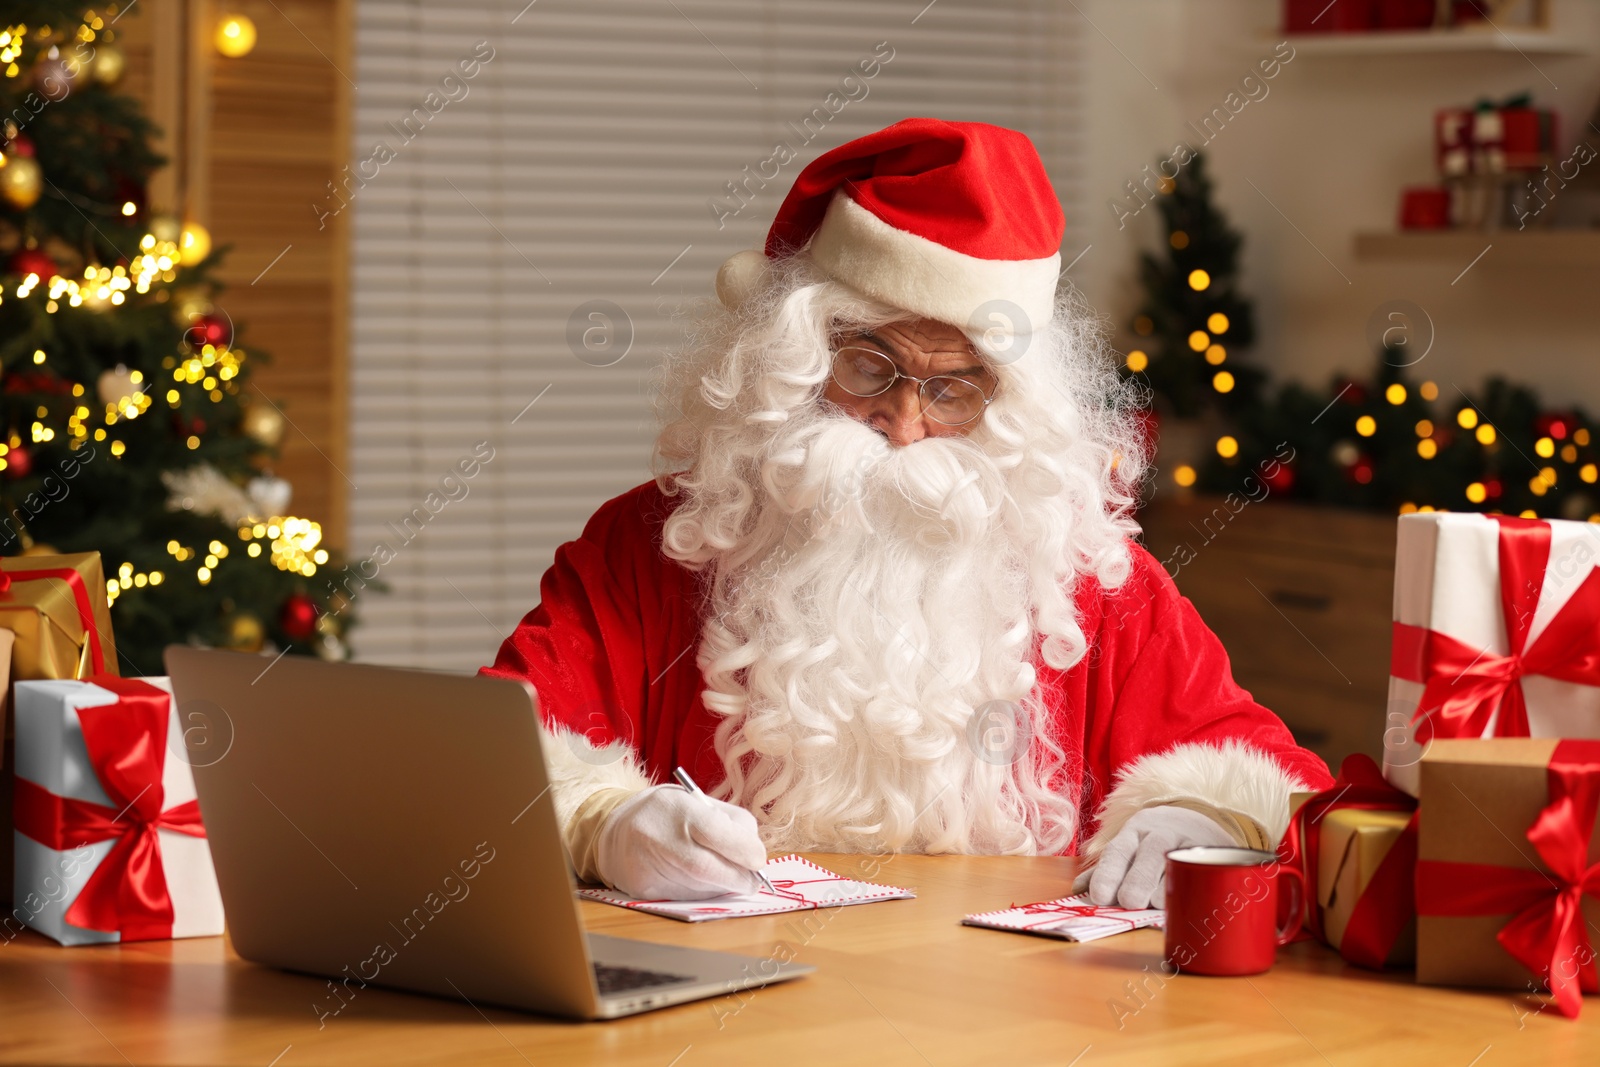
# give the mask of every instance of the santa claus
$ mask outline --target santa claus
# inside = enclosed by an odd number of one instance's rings
[[[656,479],[604,504],[543,577],[540,603],[505,642],[488,674],[527,680],[538,691],[555,807],[577,875],[644,897],[694,898],[748,889],[769,851],[1079,854],[1091,869],[1082,882],[1095,902],[1161,906],[1165,851],[1192,843],[1273,848],[1286,825],[1290,792],[1329,786],[1328,768],[1232,680],[1225,651],[1154,559],[1137,542],[1132,510],[1146,462],[1134,403],[1089,317],[1058,282],[1064,218],[1038,154],[1023,134],[989,125],[912,118],[828,152],[804,169],[776,215],[763,252],[739,253],[718,272],[718,298],[665,369]],[[716,799],[697,797],[671,780],[680,764]]]

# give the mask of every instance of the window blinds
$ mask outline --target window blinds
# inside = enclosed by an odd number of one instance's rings
[[[799,169],[822,151],[911,114],[986,121],[1021,129],[1035,139],[1068,213],[1064,262],[1081,250],[1082,22],[1052,0],[885,2],[878,0],[740,3],[669,0],[408,0],[357,0],[352,167],[312,210],[322,217],[352,212],[351,451],[344,475],[350,497],[350,569],[322,576],[357,593],[352,647],[358,659],[445,670],[475,670],[539,598],[538,583],[557,545],[576,536],[600,502],[649,478],[653,376],[661,352],[675,342],[688,303],[709,297],[716,267],[737,249],[759,246],[770,218]]]

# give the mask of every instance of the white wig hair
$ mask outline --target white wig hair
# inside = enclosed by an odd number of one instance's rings
[[[1036,660],[1065,671],[1088,652],[1072,599],[1080,578],[1118,587],[1129,573],[1133,510],[1146,468],[1137,389],[1121,380],[1098,323],[1065,286],[1052,321],[1017,341],[1012,358],[983,357],[999,384],[994,399],[970,435],[931,437],[900,449],[822,400],[838,336],[912,318],[826,278],[803,253],[770,264],[762,285],[733,310],[716,304],[702,311],[685,346],[665,362],[655,469],[663,491],[678,498],[662,532],[664,553],[708,577],[700,664],[707,707],[721,717],[715,741],[729,778],[717,792],[751,808],[772,847],[1009,852],[1064,852],[1077,830],[1077,798],[1064,795],[1067,761],[1036,691]],[[1025,749],[998,760],[977,749],[972,725],[998,704],[1014,708]],[[993,347],[969,332],[980,354]]]

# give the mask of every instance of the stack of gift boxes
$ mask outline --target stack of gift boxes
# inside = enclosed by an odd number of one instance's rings
[[[0,917],[0,941],[10,941],[26,926],[68,945],[222,934],[222,908],[177,716],[165,678],[123,679],[119,674],[100,556],[96,553],[0,558],[0,696],[6,696],[4,766],[0,795],[10,827],[0,851],[0,884],[11,897],[7,913]]]
[[[1332,790],[1300,798],[1283,851],[1317,889],[1306,919],[1309,928],[1353,963],[1368,967],[1415,966],[1418,982],[1550,993],[1552,1006],[1568,1018],[1578,1015],[1582,994],[1597,992],[1595,950],[1589,934],[1600,926],[1600,593],[1600,525],[1465,514],[1428,513],[1399,518],[1389,712],[1382,771],[1364,755],[1347,759]]]

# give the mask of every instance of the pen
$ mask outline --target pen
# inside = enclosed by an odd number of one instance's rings
[[[680,766],[675,768],[673,775],[676,782],[687,791],[694,795],[710,799],[703,791],[685,769]],[[775,889],[762,871],[754,869],[753,873],[769,893],[776,893]]]

